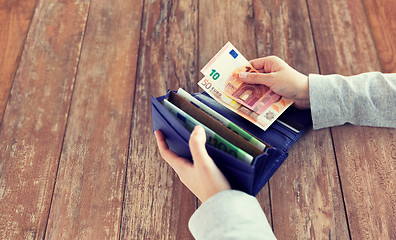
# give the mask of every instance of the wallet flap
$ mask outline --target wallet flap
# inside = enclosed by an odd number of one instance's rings
[[[178,126],[180,123],[173,119],[171,114],[168,112],[163,110],[162,108],[158,109],[158,104],[161,105],[155,98],[152,98],[152,104],[151,108],[152,112],[152,121],[153,131],[160,130],[164,135],[169,148],[180,156],[191,160],[191,154],[188,148],[179,144],[180,142],[184,142],[188,141],[190,133],[183,127]],[[175,130],[177,127],[178,131]]]

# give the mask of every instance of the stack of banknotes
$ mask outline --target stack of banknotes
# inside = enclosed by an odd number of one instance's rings
[[[239,52],[229,41],[201,71],[206,76],[197,84],[202,88],[214,99],[229,109],[243,117],[262,129],[265,130],[294,102],[276,94],[263,85],[256,85],[246,84],[238,78],[239,72],[243,71],[250,72],[258,72],[253,67]],[[241,128],[188,93],[184,90],[180,88],[177,93],[171,92],[170,96],[162,101],[165,108],[191,133],[196,125],[202,126],[205,130],[207,139],[207,144],[211,145],[244,162],[251,164],[255,157],[263,153],[268,146],[263,142]]]
[[[240,115],[265,131],[289,106],[293,104],[293,101],[277,94],[264,85],[257,84],[247,84],[239,79],[239,73],[243,71],[248,72],[258,72],[240,52],[229,42],[200,70],[206,76],[199,81],[198,85],[213,98],[224,106]]]
[[[190,132],[192,132],[195,126],[200,125],[205,129],[207,144],[211,145],[216,148],[228,154],[249,164],[252,164],[254,158],[264,152],[267,147],[266,144],[241,128],[194,97],[179,87],[177,93],[172,92],[167,99],[165,99],[161,102],[166,109]],[[236,134],[239,139],[232,136]]]

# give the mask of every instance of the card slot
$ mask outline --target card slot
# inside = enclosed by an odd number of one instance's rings
[[[224,126],[216,120],[183,98],[179,96],[173,92],[170,92],[168,99],[168,101],[172,103],[179,108],[204,125],[212,130],[237,147],[243,150],[255,158],[263,153],[263,151],[259,149],[255,146],[229,129]]]
[[[294,107],[290,107],[280,116],[282,121],[282,119],[287,119],[285,122],[294,128],[296,128],[299,132],[304,132],[307,127],[312,126],[312,123],[311,114],[310,110],[301,110]],[[290,121],[291,122],[288,122],[286,121]]]
[[[289,145],[300,134],[298,134],[287,128],[281,124],[276,122],[271,125],[266,131],[264,131],[247,120],[218,103],[213,99],[205,93],[197,93],[192,95],[197,99],[205,104],[237,125],[241,127],[242,126],[245,130],[264,142],[269,145],[278,148],[276,149],[288,150],[281,146]],[[288,108],[284,114],[290,110]]]
[[[153,104],[152,107],[153,131],[157,130],[161,130],[165,136],[169,148],[180,156],[192,160],[192,157],[189,148],[188,142],[190,134],[187,129],[185,129],[173,115],[167,111],[163,105],[159,103],[156,99],[152,99]],[[206,148],[208,153],[221,168],[225,168],[229,171],[242,173],[245,174],[251,174],[254,172],[254,168],[250,165],[245,163],[234,157],[210,145],[206,144]]]
[[[298,134],[302,129],[303,131],[303,126],[302,126],[297,122],[287,117],[283,114],[278,117],[277,122],[279,122],[290,130]]]
[[[254,157],[241,149],[232,144],[216,133],[211,129],[206,126],[182,110],[166,99],[164,99],[161,103],[188,131],[190,133],[192,132],[196,125],[201,125],[205,129],[207,136],[207,143],[214,146],[230,155],[234,156],[250,165],[253,161]]]
[[[177,92],[177,94],[204,112],[208,114],[224,126],[237,134],[246,140],[254,145],[259,149],[264,151],[268,146],[264,142],[242,128],[223,116],[219,113],[194,97],[181,88],[179,88]]]
[[[295,138],[298,134],[282,124],[278,122],[274,122],[271,127],[272,128],[284,136],[291,140]]]

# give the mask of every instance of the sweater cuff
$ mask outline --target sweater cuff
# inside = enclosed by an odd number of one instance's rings
[[[341,84],[340,79],[336,77],[338,75],[327,75],[309,74],[309,87],[310,103],[311,113],[313,124],[313,128],[314,130],[333,126],[342,125],[346,123],[345,119],[348,118],[344,115],[350,112],[346,109],[342,109],[344,108],[342,96],[340,96],[340,91],[335,89],[342,88]]]
[[[240,191],[234,190],[227,190],[218,193],[211,197],[199,207],[189,220],[189,228],[191,232],[196,239],[276,239],[261,207],[256,198]]]

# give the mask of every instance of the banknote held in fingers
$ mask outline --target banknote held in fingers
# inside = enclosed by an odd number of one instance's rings
[[[200,70],[205,76],[205,84],[201,81],[200,87],[205,86],[204,91],[209,91],[207,86],[210,85],[212,95],[216,90],[223,95],[223,101],[226,97],[228,101],[233,106],[227,106],[240,114],[265,130],[268,128],[271,123],[294,102],[289,99],[285,98],[275,93],[264,85],[258,84],[247,84],[238,78],[241,72],[258,72],[240,52],[229,42]],[[241,106],[234,104],[238,102]],[[229,98],[235,101],[230,101]]]
[[[204,67],[201,71],[205,76],[213,85],[216,89],[225,94],[239,103],[250,109],[258,114],[262,114],[267,109],[274,103],[279,101],[283,98],[272,91],[264,85],[258,84],[247,84],[239,79],[239,72],[258,72],[240,52],[229,42],[204,66]],[[291,102],[291,100],[284,98],[283,100],[287,102]]]

